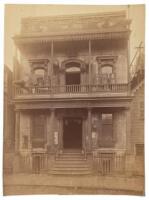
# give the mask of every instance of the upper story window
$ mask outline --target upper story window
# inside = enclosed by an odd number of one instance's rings
[[[80,78],[81,80],[80,73],[81,73],[80,64],[76,62],[71,62],[66,64],[65,75],[65,79],[66,85],[76,85],[80,84]]]
[[[101,73],[104,74],[112,74],[112,67],[108,65],[106,65],[101,68]]]
[[[29,60],[29,61],[31,69],[31,75],[32,83],[33,85],[44,86],[46,79],[47,81],[47,76],[48,66],[49,60],[47,59],[33,59]]]
[[[38,86],[43,86],[44,84],[45,70],[43,69],[38,69],[34,70],[34,75]]]
[[[114,84],[116,80],[116,68],[115,64],[116,60],[116,56],[99,56],[95,59],[97,59],[98,65],[98,83],[101,84]]]

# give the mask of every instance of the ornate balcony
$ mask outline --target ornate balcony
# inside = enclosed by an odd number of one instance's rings
[[[73,84],[75,85],[54,86],[48,87],[41,87],[37,86],[31,87],[16,87],[15,90],[15,97],[20,97],[27,96],[32,95],[30,96],[35,96],[37,97],[42,95],[44,98],[44,95],[50,95],[50,97],[57,97],[60,95],[62,98],[64,94],[64,96],[69,97],[70,95],[74,95],[76,96],[86,94],[92,95],[96,95],[98,94],[103,96],[108,94],[110,95],[114,94],[116,95],[120,94],[124,95],[127,94],[128,90],[128,84],[124,83],[120,83],[122,84],[105,84],[101,85],[97,84],[91,85],[87,84],[81,85]]]

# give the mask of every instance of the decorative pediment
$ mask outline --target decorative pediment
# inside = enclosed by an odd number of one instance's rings
[[[65,72],[67,68],[78,67],[80,68],[81,72],[85,72],[87,70],[85,62],[79,59],[73,58],[65,60],[61,63],[60,70],[61,72]],[[74,66],[73,64],[74,62]]]
[[[98,63],[100,66],[109,65],[113,66],[117,59],[117,56],[106,55],[104,56],[97,56],[96,59]]]
[[[45,69],[43,70],[47,71],[49,60],[47,59],[30,59],[29,62],[31,67],[31,71],[34,71],[36,69]]]

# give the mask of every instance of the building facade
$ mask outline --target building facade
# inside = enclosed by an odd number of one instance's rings
[[[108,174],[132,174],[134,163],[132,159],[134,156],[131,139],[133,135],[131,124],[131,114],[133,93],[130,85],[129,62],[128,58],[129,54],[129,49],[130,21],[126,17],[126,13],[122,11],[121,12],[97,14],[95,15],[78,15],[49,17],[33,18],[26,18],[22,20],[22,26],[21,33],[13,38],[17,49],[14,61],[14,83],[15,87],[14,92],[15,120],[15,147],[14,172],[39,173],[62,174],[91,174],[95,173],[103,175]]]
[[[13,164],[14,150],[15,143],[14,138],[15,133],[14,118],[14,109],[12,101],[13,95],[12,91],[13,75],[12,71],[10,70],[8,66],[4,66],[4,103],[3,107],[4,119],[4,140],[4,147],[3,152],[4,152],[3,156],[4,160],[3,164],[5,173],[12,173],[13,169]]]

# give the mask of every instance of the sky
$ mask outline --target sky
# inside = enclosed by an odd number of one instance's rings
[[[132,21],[131,26],[130,47],[130,61],[132,60],[134,53],[135,55],[136,48],[140,43],[142,40],[144,43],[144,27],[145,29],[144,22],[144,13],[145,15],[144,5],[131,5],[130,4],[129,9],[127,5],[122,6],[122,5],[113,6],[105,5],[107,6],[101,5],[103,6],[96,5],[90,6],[92,5],[78,5],[80,6],[74,5],[50,5],[46,4],[42,5],[42,4],[39,5],[35,4],[33,5],[29,4],[23,5],[19,4],[15,5],[8,4],[6,5],[5,6],[5,16],[4,31],[5,31],[4,35],[5,39],[4,52],[4,63],[11,69],[13,69],[13,65],[14,45],[12,37],[17,34],[19,34],[21,26],[21,18],[28,17],[39,17],[41,16],[60,15],[74,14],[93,13],[108,12],[115,11],[126,10],[128,16]]]

